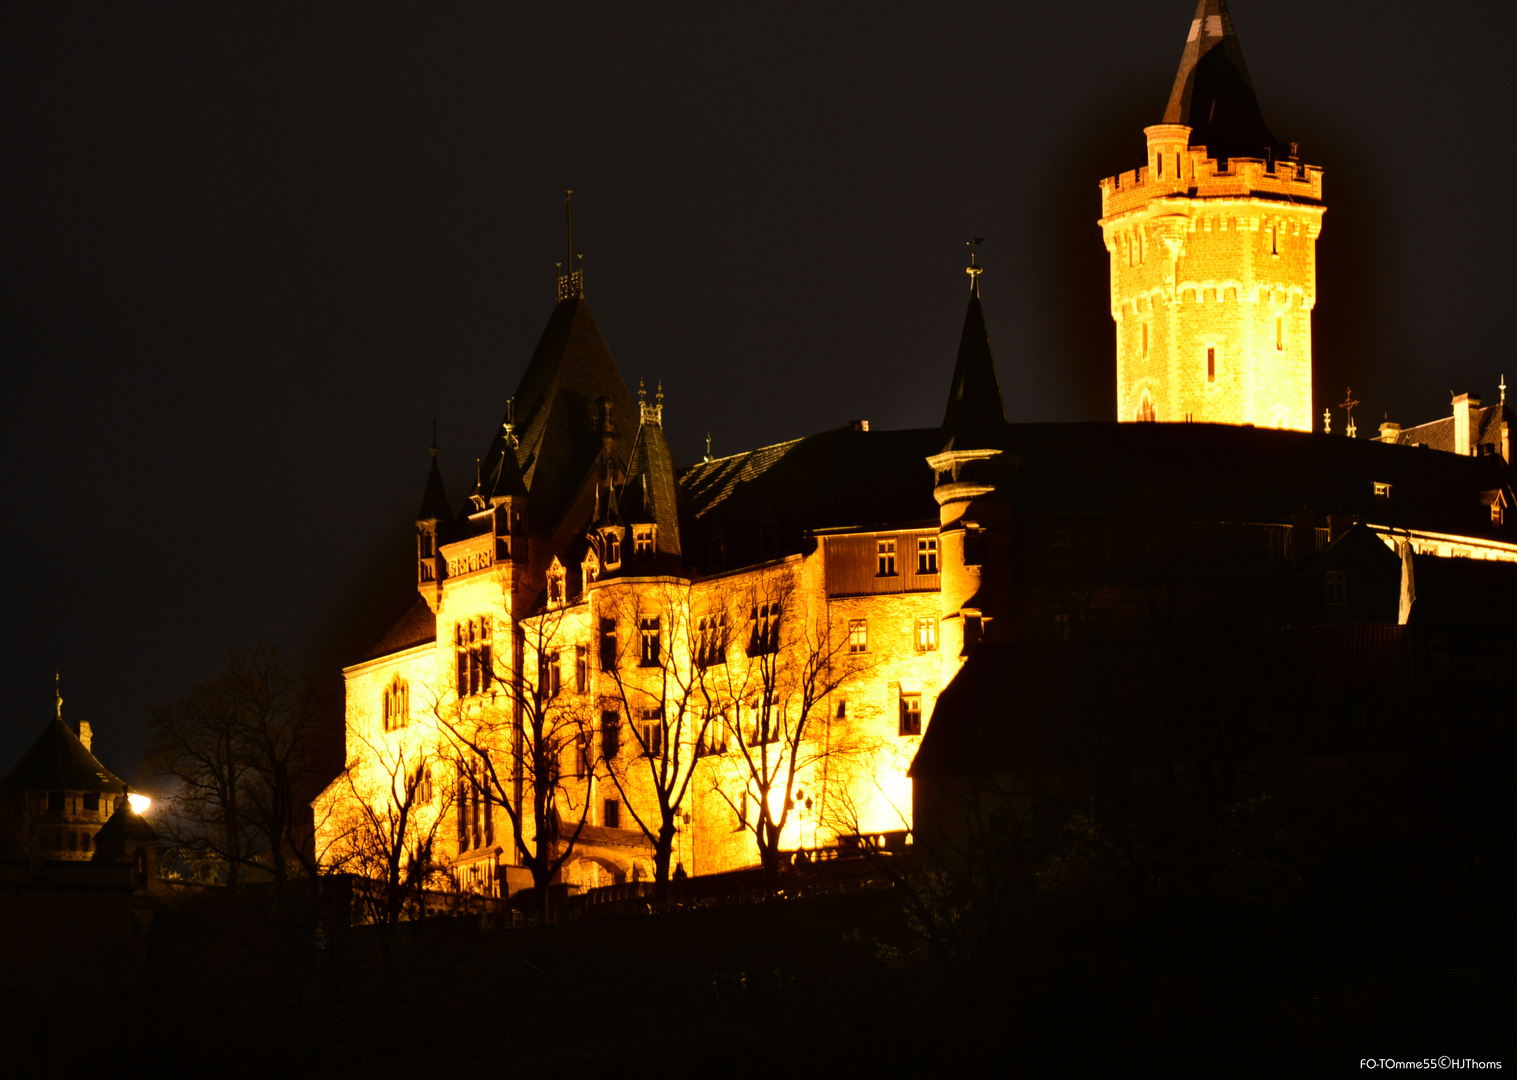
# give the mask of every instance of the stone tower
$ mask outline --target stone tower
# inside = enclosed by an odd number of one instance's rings
[[[1005,611],[1010,589],[1010,508],[1004,483],[1011,464],[1006,453],[1008,428],[979,293],[980,268],[972,263],[970,297],[937,452],[926,460],[935,473],[934,497],[940,508],[939,542],[941,651],[944,683],[952,679],[970,650],[990,629],[991,622]]]
[[[1232,423],[1306,430],[1313,428],[1311,314],[1315,301],[1315,245],[1324,212],[1321,168],[1300,163],[1295,143],[1279,144],[1263,121],[1225,0],[1200,0],[1162,123],[1147,128],[1147,164],[1102,181],[1102,231],[1110,259],[1111,312],[1117,327],[1117,419]]]

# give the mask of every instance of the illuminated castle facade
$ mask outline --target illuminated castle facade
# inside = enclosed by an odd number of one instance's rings
[[[974,668],[977,649],[1074,640],[1082,619],[1072,585],[1102,573],[1101,596],[1117,595],[1146,573],[1125,557],[1165,547],[1143,537],[1157,505],[1224,538],[1227,555],[1308,577],[1309,621],[1406,623],[1411,555],[1517,562],[1504,516],[1512,501],[1506,407],[1466,413],[1465,450],[1448,455],[1312,433],[1311,330],[1323,177],[1264,127],[1224,3],[1201,0],[1163,123],[1148,128],[1148,164],[1101,183],[1117,343],[1118,420],[1196,421],[1196,425],[1007,424],[981,304],[974,262],[957,359],[941,366],[946,409],[939,428],[872,432],[866,422],[677,469],[665,438],[663,391],[630,393],[590,311],[579,272],[560,278],[556,306],[462,504],[447,498],[435,458],[418,515],[415,605],[346,676],[347,769],[316,803],[318,847],[327,864],[394,878],[400,863],[444,866],[461,886],[500,894],[526,883],[522,862],[548,852],[555,882],[587,888],[654,876],[656,838],[688,875],[754,865],[764,828],[784,852],[833,852],[866,843],[898,844],[920,819],[909,774],[941,694]],[[953,697],[969,721],[995,711],[966,690]],[[938,761],[965,753],[940,729]]]
[[[1103,235],[1110,260],[1110,309],[1117,326],[1117,419],[1245,424],[1308,431],[1313,427],[1311,313],[1316,301],[1316,245],[1324,211],[1321,168],[1300,162],[1295,144],[1276,141],[1263,119],[1224,0],[1202,0],[1193,21],[1162,124],[1147,127],[1147,164],[1101,181]]]

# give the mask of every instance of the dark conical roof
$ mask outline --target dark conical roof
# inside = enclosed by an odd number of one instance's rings
[[[528,493],[513,439],[502,442],[501,452],[494,465],[494,471],[486,486],[488,495],[491,499],[524,496]]]
[[[651,420],[640,425],[629,460],[626,482],[622,486],[617,506],[624,521],[629,524],[651,523],[658,526],[654,535],[657,555],[678,557],[681,553],[676,485],[671,454],[659,421]]]
[[[436,520],[444,521],[451,518],[451,510],[446,496],[436,453],[434,448],[429,475],[426,485],[423,501],[417,513],[417,521]]]
[[[514,396],[521,482],[530,494],[535,528],[546,530],[556,524],[603,448],[602,434],[598,428],[601,398],[609,406],[614,432],[612,452],[625,455],[637,422],[631,396],[584,297],[574,296],[557,303]],[[485,476],[496,476],[505,444],[504,427],[498,429],[485,458]]]
[[[976,277],[971,293],[962,333],[948,402],[942,426],[942,441],[939,451],[998,448],[1002,445],[1007,424],[1001,393],[989,341]]]
[[[105,793],[121,793],[126,786],[87,750],[75,732],[61,718],[53,718],[18,762],[0,781],[0,795],[25,791],[91,791]]]
[[[156,844],[157,834],[150,824],[131,808],[130,800],[123,796],[118,802],[112,815],[98,831],[94,839],[95,851],[91,861],[106,863],[129,860],[135,848]]]
[[[1189,125],[1193,130],[1189,140],[1193,146],[1205,146],[1212,157],[1265,157],[1274,154],[1279,144],[1264,122],[1225,0],[1200,0],[1164,117],[1164,123]]]

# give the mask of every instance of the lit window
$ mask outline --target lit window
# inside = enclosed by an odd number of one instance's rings
[[[589,676],[588,657],[588,646],[578,645],[575,649],[575,691],[581,695],[588,691]]]
[[[1157,418],[1154,402],[1146,390],[1141,400],[1135,419],[1140,422],[1156,422]]]
[[[646,667],[657,666],[660,662],[661,651],[660,646],[661,630],[659,617],[648,617],[640,620],[641,654],[640,665]]]
[[[850,620],[849,627],[849,634],[848,649],[849,653],[863,653],[867,651],[868,644],[867,621],[863,619]]]
[[[1329,606],[1344,606],[1346,602],[1346,572],[1340,571],[1326,571],[1324,585],[1324,601]]]
[[[431,803],[433,798],[433,776],[430,764],[426,764],[419,768],[414,780],[414,802],[418,805],[426,805]]]
[[[605,544],[605,557],[608,568],[615,567],[621,561],[620,550],[620,536],[614,531],[606,533]]]
[[[938,646],[938,619],[934,616],[916,618],[915,647],[917,652],[927,652],[936,650]]]
[[[895,576],[897,572],[896,567],[896,541],[892,539],[882,539],[877,542],[877,576]]]
[[[1216,351],[1215,347],[1207,347],[1207,380],[1209,384],[1216,382]]]
[[[1283,316],[1277,316],[1276,321],[1276,347],[1277,351],[1283,351]]]
[[[697,662],[702,667],[725,664],[728,645],[727,618],[724,610],[701,618],[697,625]]]
[[[410,720],[408,697],[408,683],[397,674],[383,694],[382,711],[384,731],[392,731],[406,726]]]
[[[647,558],[652,556],[654,549],[654,531],[652,527],[642,527],[634,530],[634,546],[635,555],[639,558]]]
[[[1373,482],[1374,494],[1377,498],[1389,498],[1391,493],[1391,484],[1386,482]]]
[[[921,694],[904,694],[900,695],[900,717],[899,734],[903,736],[915,736],[921,734]]]
[[[713,714],[707,711],[704,728],[696,746],[697,757],[720,755],[725,753],[727,748],[726,735],[726,716],[719,712]]]
[[[938,573],[938,538],[918,538],[918,560],[917,573],[921,575]]]
[[[1146,320],[1141,326],[1141,357],[1147,360],[1149,353],[1149,328]]]

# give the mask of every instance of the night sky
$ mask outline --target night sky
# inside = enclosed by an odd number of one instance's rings
[[[939,423],[963,314],[966,237],[983,235],[985,305],[1011,420],[1107,420],[1114,411],[1114,351],[1097,180],[1143,162],[1143,125],[1160,120],[1194,10],[1193,0],[1088,3],[375,5],[13,4],[0,19],[0,216],[4,257],[5,562],[10,590],[0,773],[50,716],[54,667],[62,667],[67,716],[94,723],[98,756],[131,780],[151,704],[178,697],[235,646],[270,642],[328,675],[374,642],[411,581],[410,519],[421,497],[434,418],[451,497],[462,497],[553,306],[555,262],[563,258],[563,189],[572,187],[588,298],[625,378],[664,381],[667,431],[677,456],[694,461],[709,429],[718,456],[867,418],[877,428]],[[1315,331],[1316,413],[1352,384],[1362,432],[1388,414],[1405,425],[1445,415],[1450,390],[1496,396],[1499,375],[1517,376],[1511,340],[1514,53],[1517,5],[1235,0],[1231,9],[1267,122],[1326,173]]]

